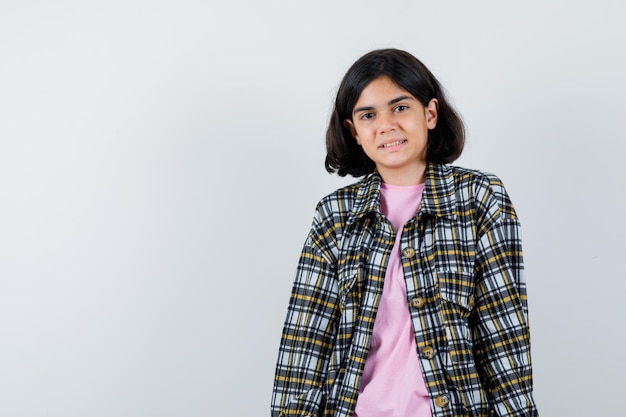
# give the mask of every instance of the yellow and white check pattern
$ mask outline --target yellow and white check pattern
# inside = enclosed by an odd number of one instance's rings
[[[494,175],[447,165],[428,164],[420,211],[401,231],[402,262],[407,292],[407,306],[411,315],[423,376],[430,394],[433,417],[485,416],[537,417],[537,412],[533,398],[528,316],[519,220],[501,181]],[[380,176],[374,172],[357,183],[338,190],[322,199],[317,206],[312,226],[301,253],[278,354],[271,408],[271,417],[286,416],[352,416],[359,390],[359,383],[367,354],[386,269],[396,232],[380,210]]]

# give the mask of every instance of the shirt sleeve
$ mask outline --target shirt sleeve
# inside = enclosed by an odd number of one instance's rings
[[[338,314],[338,289],[334,264],[323,251],[322,243],[332,231],[326,229],[320,220],[319,210],[310,233],[306,240],[300,256],[281,339],[276,368],[271,406],[271,417],[286,416],[316,416],[325,399],[323,393],[325,378],[335,336],[336,318]]]
[[[479,224],[475,270],[476,281],[475,296],[476,304],[474,308],[472,329],[474,342],[474,354],[481,378],[485,383],[492,409],[498,416],[521,417],[534,417],[538,415],[532,396],[532,379],[527,300],[524,273],[520,223],[504,188],[497,178],[493,178],[484,195],[480,197],[479,212]]]

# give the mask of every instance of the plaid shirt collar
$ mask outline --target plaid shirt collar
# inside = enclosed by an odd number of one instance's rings
[[[420,213],[429,214],[436,217],[447,217],[453,219],[456,217],[456,199],[453,174],[451,168],[447,165],[429,163],[426,170],[425,177],[425,186],[422,198]],[[379,173],[375,171],[364,178],[359,185],[354,206],[347,222],[347,227],[356,222],[369,213],[380,213],[380,188],[382,183],[382,179]]]

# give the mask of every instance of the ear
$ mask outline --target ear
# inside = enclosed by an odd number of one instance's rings
[[[437,124],[438,116],[438,110],[439,104],[437,99],[433,97],[425,108],[425,115],[428,129],[431,130],[435,128]]]
[[[353,123],[350,119],[345,119],[343,122],[344,127],[345,127],[349,130],[351,134],[356,140],[359,145],[360,145],[360,141],[357,134],[356,130]]]

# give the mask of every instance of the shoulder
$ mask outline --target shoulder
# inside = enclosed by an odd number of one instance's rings
[[[354,205],[364,180],[361,180],[340,188],[328,194],[319,200],[316,207],[316,212],[324,218],[330,217],[331,218],[342,217],[351,211]]]
[[[320,199],[316,206],[313,220],[310,232],[307,238],[307,245],[317,252],[321,252],[326,259],[331,262],[336,261],[338,248],[338,243],[341,239],[344,233],[345,228],[354,212],[357,202],[362,194],[364,187],[368,180],[367,177],[361,180],[340,188],[332,192]]]
[[[495,174],[488,172],[480,170],[457,166],[451,165],[446,166],[451,172],[457,182],[466,182],[490,184],[501,184],[501,180]]]
[[[517,219],[517,215],[508,193],[501,179],[493,173],[479,170],[455,166],[449,166],[453,177],[457,194],[463,200],[471,204],[479,217],[486,221],[495,221],[501,218],[510,218]]]
[[[351,184],[338,189],[320,199],[316,207],[315,214],[315,222],[324,234],[331,228],[337,235],[341,232],[345,225],[349,223],[364,202],[370,198],[370,193],[369,191],[372,187],[372,178],[368,176]]]

